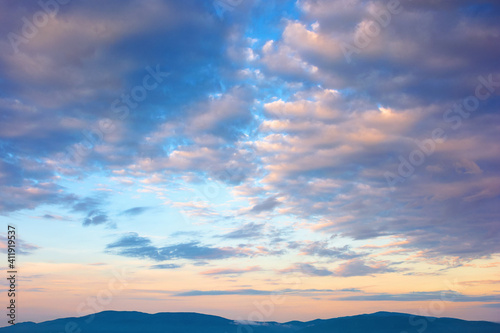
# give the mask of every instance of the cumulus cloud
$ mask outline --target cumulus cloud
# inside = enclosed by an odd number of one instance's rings
[[[67,176],[80,176],[97,171],[100,166],[127,166],[137,156],[149,156],[163,153],[162,149],[144,143],[149,135],[158,130],[159,118],[176,121],[180,118],[178,110],[189,104],[193,104],[192,119],[197,118],[204,110],[193,105],[206,98],[206,92],[215,86],[215,69],[207,68],[207,58],[216,68],[225,61],[216,57],[224,41],[221,34],[227,27],[216,23],[195,1],[177,2],[156,2],[143,7],[134,1],[123,3],[108,3],[106,11],[97,1],[73,6],[70,12],[63,7],[33,39],[19,45],[15,51],[7,40],[0,43],[0,69],[4,78],[0,85],[7,94],[0,99],[0,139],[8,146],[9,154],[19,157],[8,161],[8,165],[0,166],[0,178],[15,171],[10,166],[22,172],[25,178],[22,184],[19,177],[10,178],[11,187],[2,188],[2,192],[16,193],[16,200],[2,199],[1,212],[10,212],[22,209],[33,209],[43,203],[54,204],[69,194],[66,189],[51,184],[56,174]],[[214,101],[212,110],[207,117],[198,121],[199,126],[208,124],[209,117],[213,127],[205,129],[213,134],[227,128],[226,138],[233,137],[250,118],[244,104],[249,100],[237,88],[234,94],[228,94],[219,101]],[[169,85],[148,92],[147,100],[128,107],[130,112],[112,112],[116,100],[123,110],[125,103],[121,98],[142,82],[148,67],[168,71],[167,65],[170,69],[177,68],[178,72],[169,76]],[[1,29],[4,34],[20,32],[21,17],[32,17],[40,8],[36,3],[21,7],[11,4],[2,4],[1,12],[12,12],[12,17],[4,22]],[[80,165],[67,165],[68,152],[78,147]],[[200,40],[185,44],[179,31],[190,30]],[[112,123],[111,130],[103,132],[102,120]],[[168,117],[160,116],[158,109],[171,108]],[[238,103],[241,111],[235,118],[231,112]],[[223,126],[217,129],[217,117],[226,119]],[[186,93],[172,95],[173,87]],[[165,52],[165,45],[178,45]],[[29,167],[26,162],[39,164],[36,168]],[[55,188],[49,191],[48,184]],[[200,41],[211,41],[208,45]],[[39,195],[32,195],[35,189]]]

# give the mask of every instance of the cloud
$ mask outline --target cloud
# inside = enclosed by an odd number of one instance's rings
[[[314,256],[325,257],[333,259],[350,259],[362,256],[362,254],[358,254],[352,251],[349,246],[337,247],[331,247],[328,241],[314,241],[316,242],[297,243],[292,243],[288,246],[292,246],[292,248],[300,247],[301,253],[303,255],[309,255]]]
[[[108,249],[116,248],[139,247],[143,247],[148,246],[151,244],[151,240],[145,237],[142,237],[138,235],[138,234],[134,232],[131,232],[121,237],[120,239],[113,243],[108,244],[106,247]]]
[[[37,250],[41,248],[40,247],[34,244],[28,243],[21,239],[17,238],[16,241],[16,253],[23,255],[30,255]],[[6,253],[8,252],[8,238],[2,235],[0,235],[0,248],[1,252]]]
[[[228,141],[233,141],[242,135],[242,129],[249,125],[252,120],[251,113],[248,111],[252,101],[252,90],[245,87],[235,87],[228,92],[217,99],[208,100],[208,105],[205,101],[202,105],[196,105],[195,108],[203,108],[204,112],[198,113],[187,123],[186,134],[197,139],[213,139],[218,137]]]
[[[240,269],[236,268],[218,268],[207,270],[200,273],[203,275],[239,275],[250,272],[261,271],[262,269],[261,267],[257,266],[253,266],[249,267]]]
[[[228,233],[221,236],[222,238],[231,239],[251,238],[260,237],[263,235],[264,224],[257,224],[252,222],[246,224],[239,228],[233,231]]]
[[[330,289],[291,289],[269,290],[241,289],[235,290],[208,290],[204,291],[198,290],[194,290],[178,293],[172,296],[180,296],[184,297],[195,296],[213,296],[236,295],[244,296],[265,295],[281,295],[288,294],[308,297],[312,295],[327,294],[339,293],[348,292],[360,292],[356,289],[342,289],[338,290]]]
[[[170,236],[175,238],[176,237],[186,236],[195,237],[200,238],[198,237],[202,234],[201,233],[200,231],[175,231],[177,232],[173,232]]]
[[[396,272],[397,270],[390,268],[388,264],[384,262],[367,262],[363,260],[357,259],[353,259],[344,263],[340,264],[338,268],[333,271],[336,276],[346,277],[359,276],[364,276],[378,274]]]
[[[291,266],[291,267],[280,270],[279,272],[284,273],[296,272],[300,272],[306,275],[311,276],[328,276],[333,275],[333,272],[325,268],[318,268],[311,264],[305,263],[299,263]]]
[[[189,0],[182,3],[170,1],[141,6],[135,1],[124,3],[108,3],[105,10],[97,2],[89,1],[70,11],[61,10],[29,42],[20,44],[16,53],[8,40],[0,44],[0,69],[3,78],[0,86],[5,95],[0,98],[0,134],[3,156],[16,156],[0,166],[0,193],[12,193],[15,197],[1,196],[0,212],[9,213],[18,210],[35,208],[42,204],[56,205],[72,194],[71,190],[58,186],[59,177],[85,177],[103,168],[128,167],[137,157],[163,154],[162,143],[150,144],[146,138],[161,128],[158,119],[181,123],[178,110],[191,107],[189,124],[198,126],[187,133],[198,139],[195,132],[203,130],[210,136],[232,140],[242,133],[240,128],[252,120],[248,106],[252,101],[251,92],[246,88],[234,89],[219,100],[213,100],[208,110],[204,102],[219,79],[218,68],[226,63],[219,50],[225,43],[224,36],[229,27],[221,24],[194,1]],[[141,113],[134,107],[129,107],[128,117],[122,117],[125,113],[112,111],[113,102],[121,111],[125,107],[121,97],[143,82],[147,67],[159,68],[164,71],[177,71],[161,83],[161,88],[148,91],[146,100],[140,102]],[[36,3],[21,7],[2,3],[0,11],[14,13],[0,28],[4,35],[11,33],[21,33],[19,23],[21,17],[32,17],[40,8]],[[80,164],[67,163],[68,152],[78,147],[81,160]],[[99,132],[101,120],[112,121],[112,131]],[[192,43],[185,43],[183,32],[190,31]],[[166,53],[164,45],[177,45]],[[148,20],[137,20],[141,15]]]
[[[52,182],[39,182],[31,180],[24,180],[20,186],[0,185],[1,189],[0,194],[0,211],[4,213],[8,213],[23,209],[33,209],[42,204],[55,205],[64,205],[69,204],[73,201],[74,197],[62,193],[62,187]]]
[[[120,215],[131,216],[136,216],[142,214],[147,211],[151,209],[151,207],[135,207],[128,209],[121,212]]]
[[[465,285],[463,286],[471,287],[483,285],[496,284],[500,284],[500,280],[474,280],[472,281],[464,281],[458,283],[461,285]]]
[[[217,260],[235,257],[245,257],[257,254],[257,252],[245,248],[225,247],[214,247],[202,245],[198,242],[193,242],[183,243],[161,247],[154,246],[149,238],[139,236],[137,233],[129,233],[113,243],[108,244],[106,247],[107,252],[127,257],[144,258],[150,259],[156,261],[160,261],[184,259],[191,260]]]
[[[490,129],[485,133],[480,128],[494,129],[486,123],[499,121],[493,111],[499,104],[491,99],[480,105],[480,110],[461,122],[460,130],[453,131],[442,115],[465,98],[474,95],[479,75],[491,75],[498,83],[499,73],[494,61],[487,38],[499,39],[500,26],[491,19],[498,16],[497,5],[478,5],[470,1],[443,5],[407,4],[369,44],[352,55],[352,64],[348,63],[342,51],[342,43],[352,43],[374,19],[373,13],[383,11],[382,4],[359,1],[348,7],[339,2],[306,0],[299,3],[304,18],[287,21],[280,37],[266,42],[259,51],[263,76],[277,76],[301,83],[300,89],[292,90],[286,98],[277,97],[264,102],[264,117],[259,127],[260,136],[253,144],[266,172],[260,183],[266,191],[277,192],[287,198],[280,210],[310,220],[310,228],[318,232],[333,233],[360,240],[392,235],[408,239],[407,250],[423,250],[424,257],[457,256],[471,258],[485,257],[500,250],[489,235],[498,238],[498,228],[490,217],[499,215],[493,203],[498,195],[492,184],[498,184],[498,175],[491,166],[499,163],[493,152],[498,150],[498,144],[492,142]],[[446,129],[447,139],[415,174],[391,193],[384,178],[384,171],[397,170],[400,156],[407,157],[427,137],[427,133],[437,127]],[[470,13],[470,7],[481,8],[480,20]],[[445,13],[451,10],[462,11],[458,17],[448,18]],[[452,38],[441,44],[442,31],[447,31]],[[481,224],[482,228],[470,228],[471,221]],[[453,47],[454,41],[460,41],[460,52]],[[418,70],[411,66],[409,58],[418,63]],[[465,250],[458,240],[469,245]],[[323,88],[309,88],[320,83]],[[483,55],[470,51],[484,50]],[[481,154],[484,146],[489,153]],[[451,237],[442,238],[443,232]],[[498,96],[498,89],[491,95]]]
[[[106,223],[109,221],[108,216],[101,211],[99,210],[94,210],[90,212],[89,212],[83,222],[83,226],[99,225],[102,224]]]
[[[280,294],[272,291],[268,291],[249,289],[240,289],[238,290],[213,290],[205,291],[195,290],[178,293],[172,296],[214,296],[235,295],[269,295]]]
[[[260,213],[266,211],[271,211],[280,204],[280,203],[275,196],[267,198],[261,202],[253,206],[250,211],[252,213]]]
[[[38,217],[40,218],[52,220],[68,221],[69,219],[65,217],[53,214],[43,214],[45,215]]]
[[[309,263],[297,263],[287,268],[279,270],[280,273],[288,273],[299,272],[305,275],[312,276],[337,276],[342,277],[363,276],[395,272],[398,270],[390,268],[386,262],[369,262],[359,259],[353,259],[342,263],[335,269],[331,270],[321,267],[317,267]]]
[[[482,307],[489,308],[500,308],[500,303],[491,303],[487,304],[483,304]]]
[[[449,302],[498,302],[500,299],[500,295],[481,295],[477,296],[471,295],[465,295],[458,292],[446,290],[446,291],[417,292],[398,294],[389,294],[385,293],[381,294],[357,295],[353,296],[347,296],[339,298],[340,300],[349,301],[399,301],[403,302],[422,301],[442,300]]]
[[[159,264],[157,265],[153,265],[149,268],[152,269],[172,269],[181,268],[182,266],[183,265],[171,264]]]
[[[263,136],[253,144],[265,164],[266,174],[261,181],[268,191],[277,191],[286,198],[286,205],[277,211],[309,219],[309,227],[317,232],[334,233],[360,240],[392,235],[401,237],[409,242],[401,248],[424,250],[425,256],[432,257],[438,253],[450,256],[463,256],[466,251],[468,259],[484,256],[497,246],[489,241],[487,247],[483,242],[489,235],[498,235],[498,230],[487,216],[498,215],[493,203],[498,192],[492,186],[500,181],[492,168],[488,174],[481,166],[494,164],[491,154],[478,154],[479,148],[485,145],[496,151],[488,133],[478,140],[477,134],[484,125],[480,115],[468,123],[464,133],[449,138],[431,158],[439,167],[415,171],[416,183],[409,181],[390,191],[384,178],[385,170],[397,170],[397,164],[381,156],[388,156],[396,162],[399,156],[408,156],[425,138],[414,127],[433,128],[444,126],[442,116],[446,107],[441,104],[394,109],[381,108],[361,100],[356,101],[356,112],[342,112],[350,107],[343,93],[333,90],[315,88],[298,92],[286,102],[279,100],[264,105],[267,116],[259,128]],[[471,230],[469,222],[481,223],[485,228]],[[467,238],[468,249],[458,246],[457,240]],[[442,238],[443,228],[452,238]],[[436,170],[442,170],[439,176],[435,175]]]

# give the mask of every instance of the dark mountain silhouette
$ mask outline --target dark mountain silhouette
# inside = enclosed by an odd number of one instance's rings
[[[194,313],[166,313],[150,314],[135,312],[104,311],[96,314],[77,318],[65,318],[36,324],[31,322],[17,324],[9,327],[0,328],[0,333],[116,333],[196,333],[200,332],[209,333],[350,333],[500,333],[500,324],[482,321],[467,321],[449,318],[422,317],[399,313],[382,312],[323,320],[319,319],[307,322],[293,321],[285,323],[269,322],[260,322],[251,324],[238,322],[220,317]]]

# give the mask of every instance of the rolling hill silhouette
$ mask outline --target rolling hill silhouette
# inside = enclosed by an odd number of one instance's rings
[[[382,312],[323,320],[319,319],[307,322],[293,321],[285,323],[270,322],[244,323],[215,316],[195,313],[164,313],[150,314],[135,312],[104,311],[96,314],[77,318],[65,318],[36,324],[31,322],[17,324],[13,326],[0,328],[0,333],[116,333],[192,333],[289,333],[418,333],[500,333],[500,324],[482,321],[470,321],[448,318],[422,317],[399,313]]]

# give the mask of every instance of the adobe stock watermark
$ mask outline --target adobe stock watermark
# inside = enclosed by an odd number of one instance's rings
[[[268,299],[260,301],[254,301],[253,304],[256,309],[249,313],[246,319],[237,318],[238,325],[237,326],[237,333],[253,333],[253,327],[257,322],[261,322],[266,321],[275,313],[276,306],[284,303],[287,297],[285,291],[281,290],[273,292],[269,295]],[[298,288],[303,282],[302,278],[298,277],[286,278],[282,282],[289,283],[294,283],[292,289]],[[304,273],[304,271],[301,267],[301,272]]]
[[[213,3],[214,8],[217,15],[221,21],[224,17],[225,12],[231,12],[235,10],[235,8],[239,6],[244,1],[242,0],[215,0]]]
[[[113,270],[112,273],[113,277],[108,281],[106,288],[99,290],[95,297],[89,297],[77,306],[76,311],[77,316],[85,316],[88,312],[92,313],[84,320],[83,324],[88,325],[95,319],[95,313],[97,313],[105,310],[107,305],[111,303],[116,295],[118,295],[128,284],[127,280],[129,272],[127,268],[124,267],[120,270]],[[60,333],[80,333],[84,332],[82,325],[75,321],[71,321],[66,324],[63,332],[57,332]]]
[[[21,28],[20,34],[12,32],[8,33],[7,37],[15,54],[19,53],[19,46],[22,44],[26,44],[38,35],[39,31],[47,25],[51,19],[55,18],[60,9],[60,6],[68,4],[71,0],[40,0],[36,3],[41,8],[32,15],[31,19],[24,16],[22,18],[23,25]]]
[[[245,177],[245,171],[240,165],[235,167],[227,167],[214,173],[214,180],[207,180],[204,176],[202,185],[200,189],[195,189],[195,196],[190,201],[190,203],[194,204],[206,202],[210,203],[214,203],[221,194],[225,184],[238,182]],[[182,221],[187,224],[192,224],[191,218],[188,215],[189,213],[182,210],[179,211]]]
[[[95,147],[103,142],[106,134],[110,134],[116,130],[115,120],[125,120],[129,115],[131,110],[136,109],[147,97],[149,92],[159,87],[159,86],[170,73],[160,71],[160,65],[156,65],[155,69],[149,66],[146,67],[147,74],[142,78],[142,84],[134,86],[128,93],[121,94],[120,98],[115,99],[111,104],[110,108],[111,114],[114,119],[106,118],[99,120],[96,125],[82,131],[85,140],[72,146],[66,148],[66,160],[77,164],[81,163],[86,156],[88,156]]]
[[[399,155],[399,164],[396,172],[385,172],[384,176],[387,182],[388,186],[394,189],[394,186],[405,181],[414,174],[417,168],[423,165],[426,161],[435,151],[438,144],[444,143],[447,139],[446,131],[441,127],[436,127],[431,133],[431,137],[421,141],[415,140],[416,148],[410,152],[407,157]],[[492,96],[496,89],[500,87],[500,81],[494,81],[494,76],[491,74],[486,77],[480,76],[478,78],[479,84],[476,86],[474,94],[466,97],[460,102],[455,104],[452,108],[445,111],[442,117],[444,122],[450,124],[453,130],[459,129],[462,125],[463,119],[468,119],[472,113],[478,110],[481,102],[486,100]]]
[[[461,287],[458,286],[458,282],[456,279],[452,282],[447,280],[445,283],[449,291],[442,291],[439,298],[428,303],[425,308],[420,308],[419,315],[413,315],[409,317],[409,323],[418,333],[422,333],[426,331],[428,327],[429,323],[435,321],[437,317],[441,316],[444,312],[446,308],[450,303],[455,301],[461,294]],[[403,333],[410,333],[405,331],[400,332]]]
[[[256,309],[249,313],[246,319],[237,318],[238,325],[237,326],[237,333],[251,333],[254,331],[252,325],[258,322],[262,322],[271,317],[274,313],[276,305],[281,305],[285,300],[286,296],[283,292],[279,291],[273,293],[269,295],[268,299],[261,301],[255,301],[253,304]]]
[[[369,46],[375,38],[379,36],[383,29],[389,26],[394,15],[400,14],[403,10],[403,8],[400,0],[391,0],[386,3],[385,8],[369,12],[374,19],[361,26],[359,32],[355,34],[353,44],[342,42],[340,46],[347,63],[352,63],[352,55],[361,53],[361,51]]]
[[[203,183],[200,188],[195,189],[195,196],[189,201],[194,204],[202,202],[215,203],[217,198],[222,194],[226,184],[238,184],[244,180],[250,168],[249,167],[257,158],[255,150],[251,148],[245,156],[244,159],[248,163],[240,163],[232,162],[225,164],[222,168],[218,165],[209,169],[207,173],[209,177],[203,177]],[[188,224],[192,222],[186,212],[180,211],[181,216],[184,223]]]

